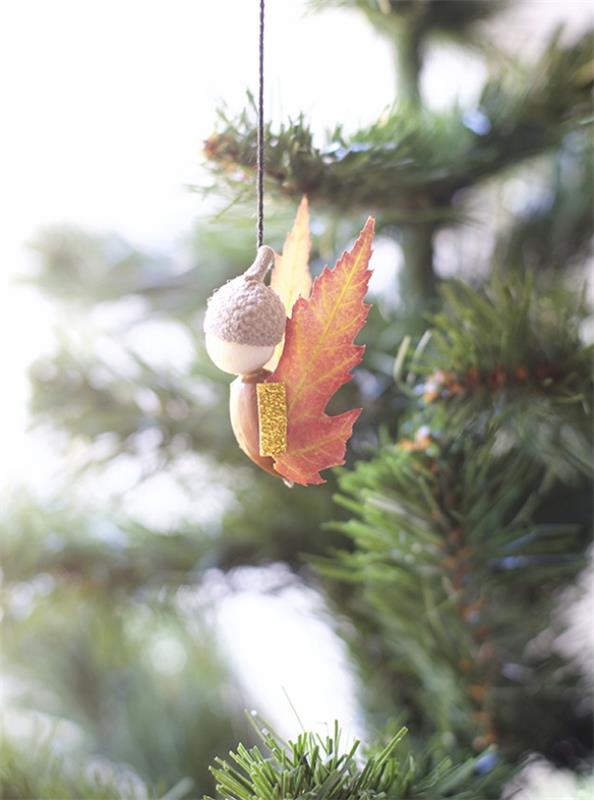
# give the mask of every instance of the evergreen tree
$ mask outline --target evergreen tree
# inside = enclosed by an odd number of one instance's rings
[[[398,76],[398,97],[382,119],[352,134],[337,125],[319,145],[304,118],[266,129],[266,181],[276,212],[268,216],[267,240],[279,248],[298,199],[307,193],[322,234],[315,242],[315,265],[331,260],[370,212],[377,216],[379,238],[394,242],[402,254],[396,301],[379,297],[365,329],[366,360],[339,401],[364,406],[346,467],[330,475],[326,487],[290,490],[247,464],[230,434],[226,410],[228,380],[207,362],[199,313],[212,289],[244,268],[253,249],[252,220],[240,205],[195,233],[192,269],[138,252],[117,237],[95,238],[75,230],[48,230],[37,239],[43,265],[33,280],[70,319],[53,353],[32,370],[34,421],[77,455],[80,481],[143,456],[143,482],[167,472],[194,498],[205,470],[218,481],[223,499],[199,526],[183,514],[169,527],[116,508],[81,507],[67,486],[45,503],[23,496],[4,513],[0,544],[4,578],[3,654],[23,705],[76,723],[85,740],[64,757],[49,743],[59,733],[36,731],[24,749],[6,729],[0,752],[0,795],[7,798],[198,797],[207,791],[223,800],[322,798],[498,798],[531,752],[579,774],[592,758],[592,708],[583,702],[584,676],[555,645],[557,603],[587,564],[592,518],[590,310],[583,296],[592,232],[592,33],[568,43],[557,33],[530,64],[500,51],[488,37],[488,22],[506,9],[496,0],[317,0],[317,8],[350,7],[391,42]],[[336,614],[336,627],[349,646],[371,735],[362,752],[341,747],[339,730],[325,738],[305,733],[293,744],[243,720],[241,696],[216,649],[201,588],[206,570],[281,561],[324,593]],[[420,79],[427,50],[445,36],[483,53],[491,73],[474,107],[435,113],[424,104]],[[237,118],[221,111],[219,127],[204,146],[218,191],[224,199],[251,198],[256,151],[255,111],[252,102]],[[530,205],[482,226],[492,246],[458,262],[456,278],[444,279],[437,267],[448,240],[470,252],[475,210],[517,177],[535,184]],[[130,334],[154,324],[167,325],[193,352],[189,370],[152,364]],[[180,663],[169,673],[151,655],[173,641]],[[85,348],[71,331],[88,332]]]

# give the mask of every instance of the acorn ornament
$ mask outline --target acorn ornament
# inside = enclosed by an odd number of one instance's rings
[[[280,297],[263,281],[274,263],[275,255],[273,249],[265,245],[259,248],[254,262],[242,275],[229,281],[214,293],[209,300],[204,322],[205,342],[207,351],[214,364],[224,371],[236,375],[248,375],[260,369],[270,360],[275,348],[283,338],[286,321],[285,309]]]
[[[238,445],[251,460],[264,470],[283,479],[287,485],[325,483],[320,471],[344,463],[346,445],[361,409],[351,409],[335,416],[325,413],[327,404],[336,391],[351,378],[351,371],[362,359],[364,348],[353,342],[366,320],[369,307],[364,301],[370,274],[369,266],[375,222],[369,219],[351,250],[344,253],[332,269],[326,267],[312,285],[309,261],[311,242],[307,201],[304,197],[280,257],[268,246],[259,247],[254,263],[241,275],[231,280],[213,294],[208,303],[204,323],[206,349],[214,363],[222,370],[237,376],[230,386],[230,420]],[[273,289],[263,282],[271,267]]]
[[[263,367],[270,361],[276,347],[283,339],[286,321],[285,307],[279,296],[263,281],[276,260],[273,249],[264,245],[259,248],[254,262],[242,275],[229,281],[212,295],[208,303],[204,324],[206,349],[211,359],[221,370],[239,376],[231,385],[230,398],[230,414],[232,427],[239,446],[254,462],[270,473],[275,474],[271,456],[283,452],[286,447],[286,407],[284,385],[265,383],[271,373]]]

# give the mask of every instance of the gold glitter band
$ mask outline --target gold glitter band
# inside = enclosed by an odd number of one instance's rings
[[[287,445],[287,413],[285,385],[280,383],[258,383],[256,387],[257,393],[257,399],[259,430],[259,452],[261,456],[273,456],[285,452]]]

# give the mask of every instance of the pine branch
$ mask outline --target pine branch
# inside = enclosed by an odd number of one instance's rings
[[[387,223],[442,221],[453,218],[450,203],[457,192],[559,144],[568,131],[591,119],[591,37],[589,33],[572,46],[564,47],[554,38],[537,64],[486,84],[476,110],[439,115],[426,112],[412,113],[410,108],[395,109],[390,115],[348,137],[339,126],[328,135],[325,146],[317,146],[303,116],[277,130],[267,127],[266,169],[269,189],[294,198],[306,193],[312,201],[342,213],[374,208]],[[204,148],[219,190],[225,184],[234,193],[250,190],[256,154],[255,108],[251,99],[249,108],[233,119],[220,112],[220,130],[208,139]]]
[[[427,411],[425,423],[443,425],[444,414],[450,427],[460,432],[505,430],[516,447],[520,442],[533,456],[565,478],[575,473],[590,474],[592,469],[590,446],[592,411],[590,400],[592,389],[591,364],[593,347],[581,344],[579,329],[586,312],[580,299],[559,287],[540,295],[529,274],[521,278],[503,280],[497,277],[479,293],[461,282],[453,282],[442,287],[443,310],[432,318],[431,344],[420,359],[411,356],[413,364],[407,381],[415,395],[421,395]]]
[[[309,798],[319,800],[372,800],[390,797],[438,800],[446,796],[453,799],[498,797],[505,768],[494,769],[491,760],[470,758],[460,763],[452,763],[450,759],[436,760],[435,754],[427,753],[419,762],[402,746],[407,729],[401,729],[382,750],[369,756],[363,763],[357,753],[360,744],[356,743],[347,751],[342,751],[340,731],[336,723],[333,734],[325,737],[309,733],[302,733],[296,741],[286,744],[265,728],[260,733],[267,755],[258,746],[249,750],[241,745],[230,756],[230,762],[218,758],[212,772],[217,782],[217,800],[278,800],[282,798]]]
[[[528,745],[517,742],[514,729],[500,723],[509,719],[509,702],[517,710],[523,691],[530,697],[537,679],[532,665],[526,661],[525,645],[546,626],[554,589],[583,568],[589,518],[576,520],[540,523],[537,511],[547,493],[544,471],[522,452],[497,453],[494,439],[456,438],[456,431],[430,437],[415,449],[387,443],[369,463],[359,463],[353,472],[342,474],[340,502],[350,511],[353,519],[337,527],[353,540],[354,552],[337,551],[333,558],[315,560],[325,577],[346,582],[353,588],[339,602],[354,618],[361,635],[347,635],[364,666],[365,683],[377,686],[384,711],[389,700],[395,710],[408,709],[410,725],[424,740],[436,734],[454,736],[458,746],[480,749],[494,741],[516,753]],[[523,664],[513,689],[503,677],[509,665]],[[559,702],[566,688],[551,680]],[[501,685],[509,687],[499,696]]]
[[[444,310],[433,318],[432,338],[425,336],[415,351],[398,357],[408,365],[408,380],[401,384],[409,405],[399,421],[400,439],[396,445],[387,440],[373,458],[341,476],[341,502],[353,519],[336,527],[352,539],[354,550],[316,561],[325,576],[351,587],[337,591],[338,608],[352,616],[361,635],[349,634],[355,655],[367,654],[365,684],[375,684],[383,709],[391,696],[395,711],[409,709],[411,726],[422,736],[453,734],[466,747],[481,748],[494,741],[518,754],[525,747],[547,746],[547,736],[563,730],[563,697],[575,696],[575,674],[560,679],[559,665],[551,655],[535,666],[527,655],[527,645],[547,625],[556,588],[573,579],[583,564],[592,512],[585,475],[591,474],[590,431],[591,349],[580,344],[579,327],[585,312],[578,299],[561,290],[538,294],[529,275],[504,282],[496,278],[480,292],[456,281],[443,287]],[[551,727],[543,726],[531,743],[523,739],[513,711],[533,697],[548,708]]]

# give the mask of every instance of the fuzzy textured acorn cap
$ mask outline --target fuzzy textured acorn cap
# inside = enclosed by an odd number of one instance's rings
[[[204,322],[204,331],[225,341],[248,345],[271,346],[278,344],[284,335],[286,316],[284,305],[276,293],[262,282],[264,277],[274,262],[274,252],[270,247],[262,246],[258,251],[256,259],[250,268],[242,275],[231,280],[215,292],[209,300]]]

